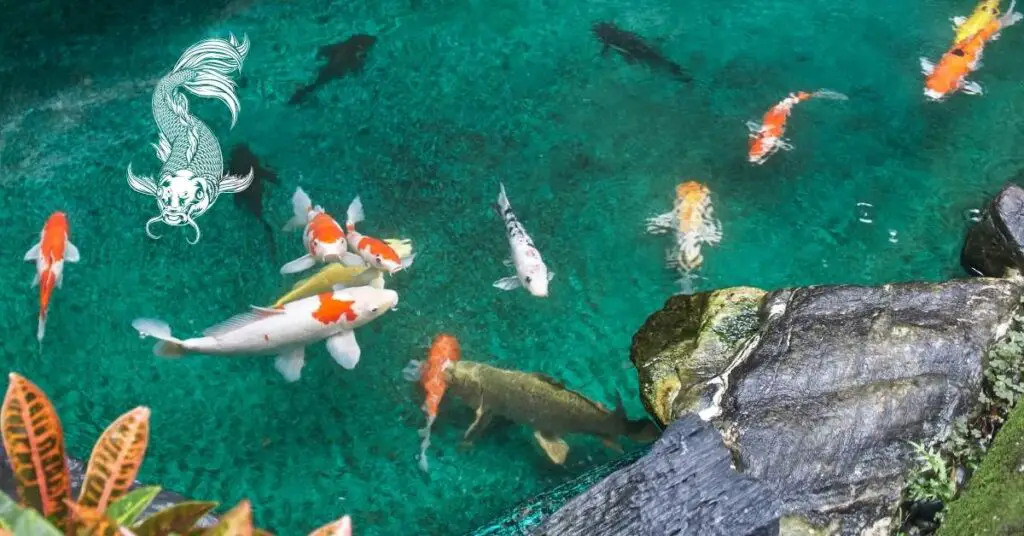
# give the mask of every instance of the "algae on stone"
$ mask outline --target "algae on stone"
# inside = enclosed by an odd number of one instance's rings
[[[749,287],[736,287],[692,295],[677,295],[670,298],[662,309],[651,315],[633,338],[630,357],[638,371],[640,382],[641,398],[647,410],[664,427],[683,414],[699,409],[706,382],[723,372],[745,339],[756,331],[759,325],[759,310],[765,291]]]
[[[974,474],[962,495],[948,506],[944,522],[937,531],[937,536],[959,536],[963,535],[980,536],[1007,536],[1024,534],[1024,404],[1018,404],[997,435],[989,452],[983,459],[978,471]]]

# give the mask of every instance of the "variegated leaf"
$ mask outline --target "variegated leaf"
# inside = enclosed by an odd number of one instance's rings
[[[252,522],[252,514],[251,505],[248,500],[243,500],[223,516],[215,526],[209,528],[203,532],[203,536],[252,536],[254,530]]]
[[[109,504],[125,494],[134,481],[142,462],[148,445],[150,408],[140,406],[122,415],[107,428],[96,443],[88,463],[85,477],[78,500],[78,504],[105,511]]]
[[[77,504],[69,499],[66,502],[71,512],[70,517],[70,525],[75,536],[121,536],[121,532],[116,523],[106,516],[98,509]]]
[[[64,500],[70,498],[70,477],[65,461],[65,445],[61,424],[55,409],[43,391],[34,384],[18,374],[12,372],[9,376],[9,385],[0,412],[0,431],[10,464],[16,478],[16,487],[20,503],[36,510],[53,520],[59,526],[64,526],[68,511]]]
[[[152,502],[162,489],[158,486],[148,486],[146,487],[141,487],[129,492],[115,501],[105,510],[105,514],[120,525],[125,526],[131,526],[135,521]]]
[[[352,536],[352,525],[350,515],[346,515],[341,518],[317,529],[310,533],[309,536]]]
[[[133,527],[133,531],[139,536],[167,536],[172,533],[187,534],[201,518],[218,505],[216,502],[185,501],[168,507],[153,514]]]

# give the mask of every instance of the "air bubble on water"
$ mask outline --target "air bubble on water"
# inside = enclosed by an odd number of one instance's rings
[[[888,231],[889,235],[889,242],[894,243],[894,244],[898,242],[897,234],[896,230],[891,229]]]
[[[856,210],[859,222],[870,224],[874,222],[874,207],[872,204],[864,202],[858,202],[856,206]]]
[[[980,209],[969,209],[964,211],[963,215],[965,220],[973,223],[977,223],[981,220],[982,212]]]

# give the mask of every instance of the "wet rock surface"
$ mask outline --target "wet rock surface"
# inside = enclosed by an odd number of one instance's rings
[[[2,445],[0,445],[0,490],[12,498],[17,498],[16,486],[14,477],[7,457]],[[174,504],[189,500],[183,496],[167,490],[162,490],[138,518],[141,519]],[[74,458],[66,458],[72,483],[72,497],[77,497],[85,477],[86,464]],[[197,523],[196,527],[209,527],[216,523],[217,519],[211,515],[206,515]],[[131,489],[143,486],[143,484],[136,482]]]
[[[731,466],[731,456],[716,428],[693,414],[673,422],[647,454],[634,463],[613,473],[586,492],[570,501],[552,515],[532,534],[548,536],[598,536],[688,534],[742,536],[765,536],[778,534],[781,503],[766,486],[754,479],[737,473]]]
[[[639,366],[659,363],[660,375],[641,374],[641,393],[648,408],[655,408],[671,421],[693,411],[714,422],[723,434],[740,471],[763,482],[781,502],[788,526],[830,527],[828,533],[867,534],[880,530],[898,502],[905,475],[915,461],[909,441],[926,442],[946,436],[954,419],[967,411],[980,390],[983,364],[990,345],[1007,330],[1023,294],[1020,284],[1005,279],[973,278],[935,284],[911,283],[877,287],[823,286],[781,290],[767,294],[760,301],[756,326],[745,340],[721,346],[724,355],[707,355],[695,361],[685,348],[699,348],[700,330],[667,328],[678,314],[675,326],[694,326],[693,318],[719,318],[706,309],[710,296],[673,296],[664,310],[654,314],[634,340],[632,360]],[[679,391],[698,394],[680,398]]]
[[[1014,184],[1007,184],[993,199],[983,212],[980,221],[969,229],[961,255],[961,264],[971,274],[992,277],[1003,277],[1008,269],[1015,269],[1024,273],[1024,189]]]

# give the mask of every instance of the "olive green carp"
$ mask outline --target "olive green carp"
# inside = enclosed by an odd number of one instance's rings
[[[552,462],[563,465],[570,449],[563,437],[569,434],[587,434],[599,437],[607,447],[622,452],[617,440],[620,435],[639,442],[651,442],[661,434],[655,423],[647,419],[628,420],[620,400],[614,412],[544,374],[502,369],[481,363],[468,361],[457,361],[446,365],[448,391],[475,409],[477,416],[463,436],[468,441],[475,437],[487,427],[494,416],[501,416],[534,429],[534,438]]]

